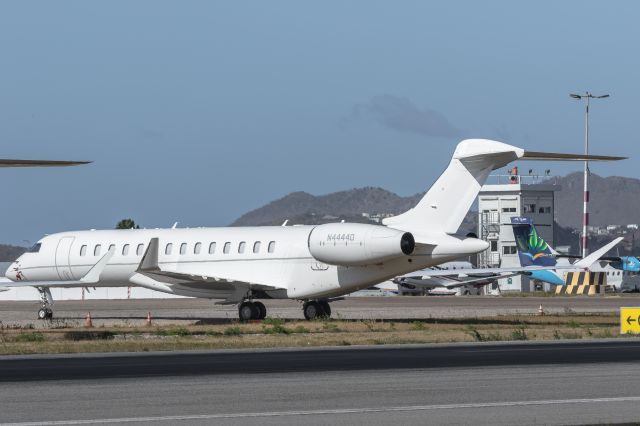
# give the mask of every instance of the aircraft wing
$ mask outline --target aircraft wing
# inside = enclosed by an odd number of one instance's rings
[[[474,277],[466,275],[462,276],[454,275],[444,276],[440,276],[438,280],[432,280],[427,277],[401,277],[394,280],[396,284],[410,288],[415,287],[430,289],[441,288],[454,289],[470,285],[479,286],[487,285],[492,283],[499,279],[507,278],[520,274],[518,273],[503,273],[501,274],[491,274],[481,277],[476,276]]]
[[[21,287],[46,287],[50,288],[61,287],[65,287],[69,288],[76,287],[90,287],[98,282],[103,271],[107,264],[114,254],[116,252],[112,249],[105,254],[83,277],[78,280],[41,281],[12,281],[7,279],[0,281],[0,292],[10,288]]]
[[[214,290],[230,290],[230,295],[226,302],[235,303],[237,298],[251,290],[259,290],[266,291],[284,289],[284,286],[277,286],[256,282],[236,279],[229,277],[217,276],[213,274],[192,273],[187,270],[175,271],[163,270],[158,262],[159,238],[152,238],[134,276],[129,279],[134,284],[154,290],[173,293],[172,286],[179,286],[201,291],[207,288]]]

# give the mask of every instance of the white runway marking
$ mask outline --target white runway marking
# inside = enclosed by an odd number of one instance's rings
[[[573,399],[551,400],[520,401],[452,404],[364,408],[286,411],[216,414],[139,417],[92,419],[9,423],[1,423],[0,426],[46,426],[69,425],[106,424],[145,422],[170,422],[190,420],[232,419],[270,417],[310,416],[315,415],[334,415],[368,413],[381,413],[419,411],[442,410],[473,408],[488,408],[555,405],[600,403],[617,402],[640,402],[640,396],[636,397],[587,398]]]

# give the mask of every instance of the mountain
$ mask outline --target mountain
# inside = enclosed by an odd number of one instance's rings
[[[420,193],[407,197],[403,197],[381,188],[366,187],[317,196],[302,192],[295,192],[287,195],[264,206],[247,213],[231,224],[232,226],[281,225],[285,220],[289,220],[289,224],[317,224],[333,222],[344,220],[348,222],[371,223],[379,223],[380,218],[375,215],[396,215],[408,210],[417,204],[425,193]],[[477,232],[477,212],[469,212],[460,228],[460,233]]]
[[[8,245],[4,245],[0,244],[0,262],[12,262],[17,259],[20,255],[26,251],[26,248],[17,246]]]
[[[407,210],[417,203],[423,194],[418,194],[408,197],[403,197],[380,188],[366,187],[317,196],[304,192],[293,192],[264,206],[247,213],[235,221],[231,226],[272,225],[279,225],[288,218],[291,223],[317,224],[342,219],[353,221],[364,222],[370,221],[361,213],[378,214],[397,214]]]
[[[636,224],[640,223],[640,179],[613,176],[605,178],[592,173],[589,182],[590,195],[589,210],[590,225],[596,226]],[[555,178],[552,183],[557,184],[560,188],[555,197],[555,219],[562,226],[577,229],[581,228],[582,218],[583,192],[583,173],[577,172],[563,177]]]

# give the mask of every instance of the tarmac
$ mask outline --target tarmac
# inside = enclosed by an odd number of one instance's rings
[[[575,313],[617,313],[622,306],[640,306],[640,296],[636,293],[623,295],[552,297],[431,296],[427,297],[349,297],[331,303],[334,318],[345,319],[364,319],[409,320],[431,318],[468,318],[515,314],[536,314],[541,304],[546,313],[552,314]],[[90,311],[95,325],[126,325],[146,320],[148,312],[156,323],[212,323],[233,321],[237,319],[237,308],[233,305],[218,305],[212,300],[183,298],[177,299],[84,300],[54,302],[54,320],[72,325],[81,323]],[[5,325],[15,325],[40,324],[35,316],[40,304],[36,301],[0,301],[0,322]],[[286,300],[265,300],[269,316],[290,319],[303,319],[301,302]]]
[[[595,342],[429,345],[283,350],[227,351],[133,354],[1,357],[0,362],[0,424],[37,425],[82,424],[180,424],[191,425],[218,424],[227,425],[418,424],[494,424],[587,424],[633,422],[640,419],[638,387],[640,366],[636,361],[640,348],[640,340],[613,340]]]

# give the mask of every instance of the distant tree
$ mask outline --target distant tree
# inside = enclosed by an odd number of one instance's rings
[[[136,224],[132,219],[128,218],[122,220],[117,223],[116,228],[117,229],[139,229],[139,225]]]

